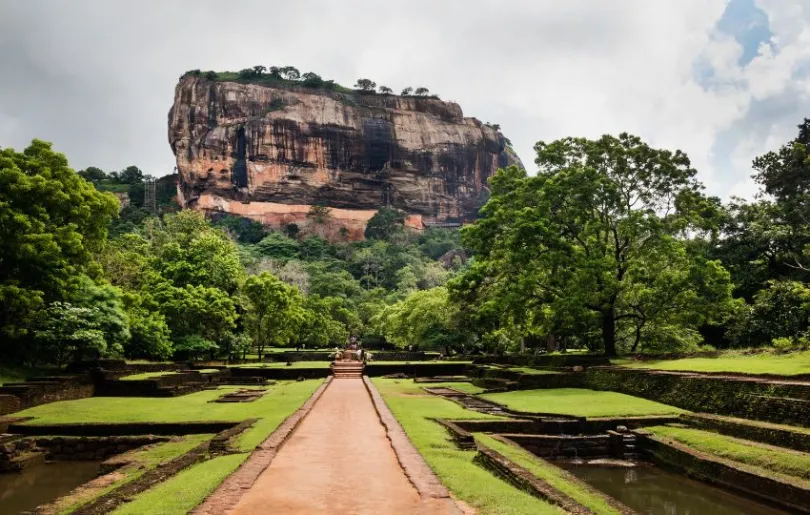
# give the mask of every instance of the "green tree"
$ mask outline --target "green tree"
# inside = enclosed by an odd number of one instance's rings
[[[685,266],[691,258],[673,259],[673,253],[684,253],[685,242],[675,237],[694,226],[694,219],[682,209],[693,205],[702,190],[686,154],[651,148],[636,137],[624,134],[617,137],[605,136],[597,140],[570,138],[536,145],[539,174],[531,178],[515,166],[501,171],[491,180],[492,198],[482,210],[483,219],[463,231],[466,242],[481,259],[491,263],[490,270],[498,275],[511,274],[515,278],[503,291],[512,290],[514,320],[527,331],[534,327],[548,334],[563,320],[590,314],[597,318],[605,353],[613,357],[617,352],[617,339],[626,323],[639,320],[638,302],[645,308],[645,295],[633,295],[638,282],[634,282],[652,253]],[[698,321],[696,310],[705,304],[687,301],[695,296],[684,294],[681,307],[694,315],[692,325]],[[664,284],[672,297],[678,296],[689,283]],[[524,303],[529,316],[521,315],[516,308]],[[723,269],[714,263],[710,270]],[[724,300],[730,299],[727,286]]]
[[[66,300],[75,288],[75,279],[83,274],[96,275],[99,271],[92,256],[104,246],[108,225],[118,211],[118,202],[112,195],[99,192],[69,167],[65,157],[53,151],[50,143],[35,140],[21,154],[9,148],[0,150],[0,300],[0,333],[11,340],[0,343],[0,348],[17,344],[17,339],[30,337],[36,312],[47,304]],[[8,357],[15,351],[6,349]]]
[[[175,343],[175,350],[181,350],[197,352],[200,348],[201,339],[212,344],[205,347],[209,352],[216,349],[216,344],[235,329],[238,316],[234,302],[226,292],[217,288],[187,285],[179,288],[168,283],[162,283],[153,287],[153,297],[165,318]]]
[[[214,223],[215,226],[222,228],[230,233],[241,243],[254,244],[259,242],[267,234],[262,224],[254,220],[239,216],[226,215]]]
[[[292,66],[287,66],[282,68],[281,68],[280,72],[283,77],[288,80],[299,80],[301,75],[298,69]]]
[[[76,172],[82,177],[88,181],[95,183],[103,180],[107,178],[106,173],[102,170],[96,167],[91,166],[83,170]]]
[[[135,184],[143,182],[145,177],[144,174],[137,166],[132,165],[120,171],[117,175],[117,181],[126,184]]]
[[[384,207],[377,211],[367,224],[364,235],[368,239],[372,239],[390,241],[395,235],[404,231],[405,214],[395,209]]]
[[[393,93],[393,90],[390,88],[386,86],[379,86],[379,93],[381,94],[388,95]]]
[[[67,362],[69,358],[78,359],[94,354],[96,356],[103,355],[107,349],[103,331],[98,323],[99,317],[96,308],[77,307],[69,303],[55,301],[48,306],[42,314],[42,320],[36,332],[36,337],[41,346],[34,362],[51,362],[60,367]]]
[[[305,321],[305,313],[302,305],[304,301],[297,289],[287,285],[270,273],[265,272],[259,275],[248,278],[241,290],[249,302],[248,323],[261,361],[265,349],[269,346],[274,345],[282,346],[288,344]]]
[[[447,289],[440,287],[427,290],[413,292],[405,299],[389,307],[380,314],[380,318],[386,339],[401,348],[411,345],[431,349],[442,349],[447,355],[454,349],[460,349],[470,338],[469,333],[456,325],[457,315],[457,307],[450,299]]]
[[[413,92],[413,88],[411,87],[407,87],[403,89],[401,93],[401,96],[410,96]]]
[[[425,87],[419,87],[415,90],[414,94],[418,96],[427,96],[429,93],[429,89]]]
[[[92,324],[101,331],[105,342],[104,352],[111,354],[119,354],[123,352],[124,346],[130,339],[130,331],[128,319],[125,313],[122,292],[117,288],[108,284],[96,284],[88,276],[84,276],[79,279],[77,291],[71,296],[71,302],[74,306],[87,308],[92,310],[93,317]]]
[[[321,76],[315,73],[311,72],[307,72],[302,75],[301,78],[304,86],[314,88],[318,88],[324,85],[324,82]]]
[[[137,359],[153,359],[162,360],[170,358],[173,352],[172,336],[165,317],[159,310],[160,306],[155,303],[148,294],[142,294],[131,292],[123,296],[131,338],[124,348],[125,357]]]
[[[357,80],[357,83],[355,84],[355,88],[365,92],[373,92],[376,88],[376,83],[368,79],[362,78]]]
[[[279,232],[274,231],[266,235],[255,247],[264,255],[274,259],[287,260],[296,258],[299,254],[299,243]]]
[[[261,76],[267,69],[265,66],[261,65],[257,65],[252,67],[253,71],[256,76]]]

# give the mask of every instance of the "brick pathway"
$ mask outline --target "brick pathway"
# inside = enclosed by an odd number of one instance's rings
[[[436,496],[422,488],[423,484],[438,483],[426,466],[416,473],[432,477],[414,477],[413,467],[409,467],[407,476],[399,462],[362,379],[339,379],[332,382],[294,433],[233,509],[226,512],[233,515],[254,515],[270,513],[299,514],[408,514],[441,515],[458,513],[456,506],[448,497]],[[419,492],[413,484],[421,485]]]

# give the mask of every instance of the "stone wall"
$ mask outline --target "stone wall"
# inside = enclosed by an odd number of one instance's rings
[[[23,383],[10,383],[0,387],[0,395],[14,395],[19,401],[19,411],[39,405],[58,401],[79,399],[93,396],[95,391],[94,385],[88,376],[80,376],[52,377],[35,378]],[[3,403],[7,409],[14,406],[14,400],[8,400]]]
[[[81,461],[104,460],[112,456],[126,452],[145,445],[166,442],[169,438],[150,435],[144,436],[126,436],[96,437],[92,438],[86,437],[73,438],[69,437],[41,437],[34,440],[37,448],[44,451],[48,460],[69,461]]]
[[[200,434],[217,433],[231,429],[239,423],[232,421],[191,421],[189,422],[141,422],[119,423],[82,423],[60,424],[35,424],[13,423],[8,425],[8,432],[19,435],[30,436],[77,436],[92,437],[156,435],[175,436],[193,434]]]
[[[585,386],[592,389],[614,391],[645,398],[689,410],[733,416],[780,423],[810,426],[810,385],[795,383],[766,381],[754,379],[721,377],[696,374],[626,369],[615,367],[600,367],[587,369]]]
[[[506,356],[486,356],[474,359],[474,364],[496,364],[516,366],[532,366],[549,368],[582,366],[584,367],[610,365],[610,361],[606,356],[600,355],[566,354],[556,354],[554,355],[542,355],[532,356],[528,355]]]
[[[20,400],[17,396],[8,394],[0,394],[0,416],[9,414],[20,410],[21,405]]]
[[[271,362],[285,362],[314,361],[332,361],[334,356],[334,351],[311,351],[297,352],[289,351],[291,352],[273,353],[267,354],[264,361]],[[426,361],[438,358],[441,355],[437,353],[423,352],[389,351],[378,351],[370,350],[375,361]]]
[[[610,437],[606,435],[574,436],[566,435],[519,435],[511,434],[505,436],[527,450],[540,457],[545,458],[596,458],[609,456],[612,454]]]
[[[725,435],[758,442],[785,447],[804,452],[810,452],[810,432],[791,427],[736,418],[705,414],[683,414],[680,419],[691,426],[701,429],[718,432]]]
[[[810,513],[810,489],[802,486],[798,483],[789,483],[776,477],[760,475],[750,468],[743,468],[737,463],[700,453],[686,446],[638,431],[638,443],[643,452],[657,464],[675,469],[690,476],[756,497],[787,508],[793,513]]]

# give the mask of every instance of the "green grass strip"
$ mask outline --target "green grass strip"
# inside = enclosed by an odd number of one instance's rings
[[[481,433],[475,433],[475,439],[503,455],[529,471],[537,477],[591,510],[595,513],[601,515],[607,515],[620,514],[621,512],[613,507],[602,497],[582,488],[578,485],[569,481],[561,469],[533,455],[527,451],[515,445],[508,445],[489,436]]]
[[[678,408],[621,393],[566,388],[560,389],[525,390],[481,395],[486,399],[503,404],[512,409],[523,412],[565,414],[576,416],[593,417],[638,416],[677,414],[685,411]]]
[[[178,373],[174,371],[162,371],[160,372],[149,372],[130,375],[119,378],[119,380],[127,381],[142,380],[153,379],[165,376],[174,375]]]
[[[688,358],[672,360],[646,361],[612,360],[613,364],[634,368],[680,371],[709,372],[722,372],[746,374],[768,374],[788,376],[802,374],[810,374],[810,351],[782,354],[769,352],[754,354],[744,354],[739,351],[729,351],[721,356],[714,358]]]
[[[810,481],[810,454],[763,444],[759,444],[736,438],[698,429],[664,426],[646,428],[660,437],[669,438],[701,452],[765,469],[769,471],[799,478]]]
[[[65,503],[56,504],[59,515],[71,513],[80,507],[86,505],[113,490],[118,488],[139,478],[147,472],[160,465],[184,454],[205,441],[212,438],[214,434],[201,434],[179,437],[171,441],[155,445],[151,445],[141,450],[137,450],[130,455],[134,462],[115,471],[123,476],[103,488],[95,491],[87,491],[87,495],[77,499],[64,499],[74,501],[69,504]]]
[[[451,441],[446,430],[428,417],[454,419],[491,419],[496,417],[469,411],[445,399],[427,394],[411,381],[377,378],[372,381],[380,391],[388,405],[414,444],[432,469],[457,498],[475,508],[480,515],[540,515],[565,513],[557,507],[536,498],[504,482],[473,462],[476,452],[459,450]]]
[[[187,513],[203,501],[205,497],[209,494],[248,457],[248,452],[217,457],[188,468],[168,480],[145,492],[135,497],[133,501],[122,506],[113,512],[116,515],[181,515]]]
[[[513,367],[508,369],[509,371],[516,372],[529,375],[559,375],[560,372],[549,370],[540,369],[528,367]]]
[[[241,389],[237,387],[223,387],[216,390],[206,390],[179,397],[157,398],[132,397],[124,399],[112,397],[96,397],[45,404],[19,412],[18,416],[33,416],[32,424],[159,422],[216,421],[239,421],[250,418],[283,417],[290,413],[290,406],[303,403],[323,381],[321,380],[298,381],[276,383],[261,399],[247,403],[221,403],[211,402],[228,392]]]

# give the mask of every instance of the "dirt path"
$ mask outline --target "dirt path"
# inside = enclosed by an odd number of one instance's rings
[[[340,379],[333,381],[311,411],[268,467],[230,513],[236,515],[254,515],[270,513],[299,514],[410,514],[441,515],[453,513],[452,507],[443,499],[422,500],[400,466],[369,396],[361,379]]]

